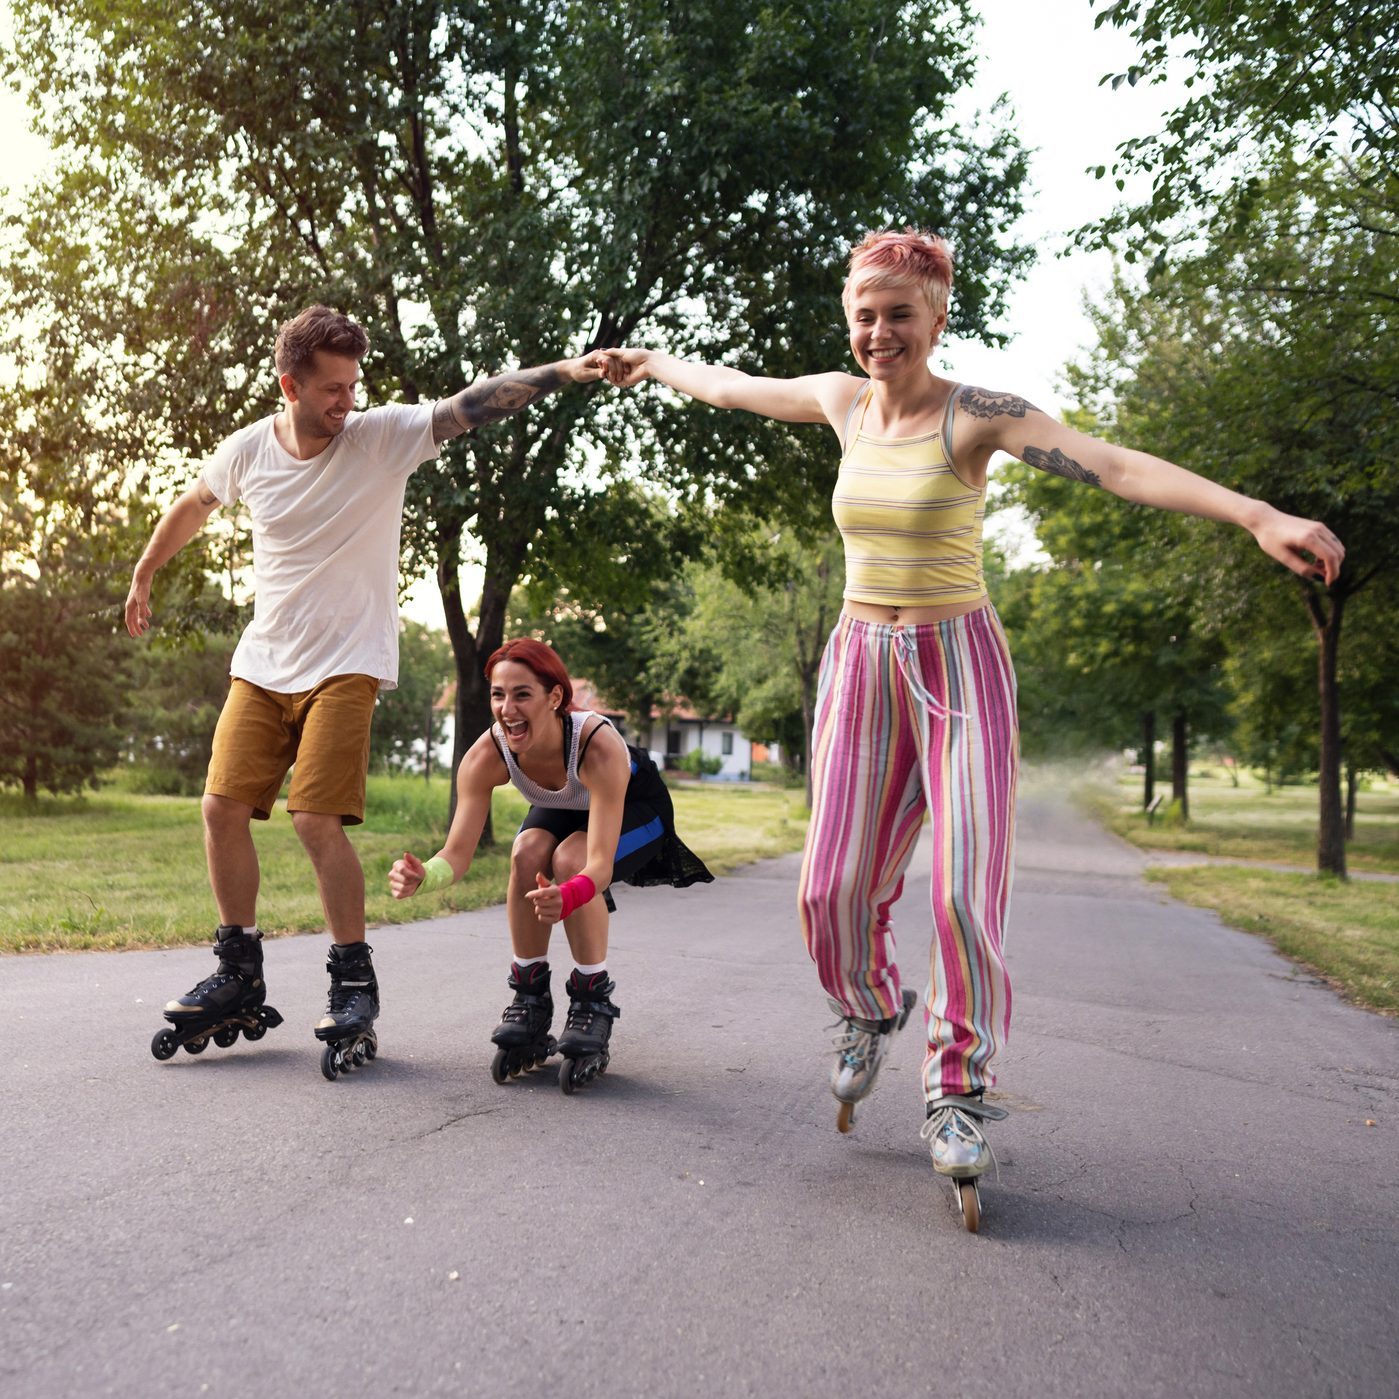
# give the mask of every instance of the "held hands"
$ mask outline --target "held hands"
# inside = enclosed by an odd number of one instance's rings
[[[1336,536],[1322,523],[1284,514],[1273,509],[1251,532],[1262,550],[1300,576],[1320,579],[1327,586],[1333,585],[1339,575],[1345,555],[1344,547]]]
[[[565,373],[573,382],[580,383],[596,381],[602,379],[608,370],[608,352],[603,350],[595,350],[587,354],[564,362]]]
[[[648,363],[654,353],[650,350],[621,348],[599,351],[606,359],[605,373],[609,384],[615,387],[628,387],[639,383],[651,376]]]
[[[389,883],[392,894],[397,899],[404,899],[416,893],[424,878],[425,868],[422,862],[410,852],[405,851],[403,857],[394,863],[389,874]]]
[[[536,890],[527,892],[525,897],[532,905],[539,922],[552,925],[563,917],[563,902],[562,893],[558,885],[552,883],[541,873],[536,875],[537,886]]]

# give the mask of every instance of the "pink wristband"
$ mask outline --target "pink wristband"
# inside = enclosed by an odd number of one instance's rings
[[[592,879],[584,874],[579,874],[567,880],[559,886],[562,899],[562,909],[561,918],[566,918],[579,908],[593,899],[596,893],[596,888]]]

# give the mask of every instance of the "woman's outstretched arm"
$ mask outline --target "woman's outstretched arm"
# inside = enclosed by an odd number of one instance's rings
[[[614,386],[630,386],[652,378],[701,401],[726,409],[739,409],[788,422],[828,422],[837,427],[862,381],[854,376],[838,372],[802,376],[788,379],[753,376],[736,369],[681,359],[659,351],[627,348],[603,351],[608,359],[607,378]]]
[[[1105,442],[1069,428],[1016,395],[968,387],[958,400],[955,436],[960,446],[981,469],[993,451],[1002,450],[1037,468],[1065,478],[1101,487],[1129,501],[1238,525],[1248,530],[1265,553],[1301,576],[1319,578],[1330,586],[1339,574],[1346,551],[1337,537],[1323,523],[1285,514],[1264,501],[1248,497],[1152,454]]]

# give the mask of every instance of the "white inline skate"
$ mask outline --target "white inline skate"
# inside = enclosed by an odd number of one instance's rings
[[[1006,1119],[1006,1110],[985,1104],[979,1096],[947,1095],[929,1102],[927,1119],[919,1135],[929,1144],[934,1171],[950,1180],[959,1205],[964,1225],[968,1232],[978,1233],[981,1219],[981,1202],[977,1180],[995,1161],[994,1153],[979,1127],[980,1122]]]
[[[840,1104],[837,1120],[838,1132],[848,1133],[853,1125],[856,1105],[872,1091],[880,1066],[896,1032],[903,1028],[918,1000],[917,993],[909,987],[903,990],[900,1013],[879,1021],[849,1016],[834,998],[828,998],[828,1004],[839,1019],[840,1030],[833,1042],[838,1052],[831,1076],[831,1089]]]

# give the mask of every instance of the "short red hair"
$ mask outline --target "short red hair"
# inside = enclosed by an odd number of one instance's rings
[[[523,665],[532,672],[548,692],[556,686],[562,688],[563,696],[559,712],[567,713],[574,709],[572,681],[562,660],[549,645],[531,638],[518,638],[506,642],[489,657],[483,670],[488,683],[495,666],[503,661],[512,661]]]
[[[950,246],[943,238],[909,229],[902,233],[883,231],[869,233],[851,252],[848,277],[841,297],[848,315],[853,297],[863,288],[882,288],[899,285],[915,285],[921,290],[936,318],[946,314],[953,273],[953,258]]]

